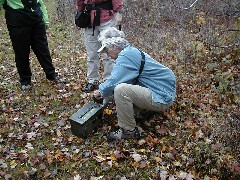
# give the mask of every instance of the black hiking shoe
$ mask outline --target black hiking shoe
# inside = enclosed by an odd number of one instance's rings
[[[119,129],[113,132],[109,132],[111,133],[108,135],[108,140],[111,141],[117,140],[132,139],[139,139],[140,135],[139,131],[137,127],[134,128],[136,129],[130,130],[124,130],[123,128],[119,128]]]
[[[98,89],[99,85],[98,81],[94,81],[93,83],[89,83],[89,82],[83,86],[82,91],[82,92],[86,92],[87,93]]]
[[[31,90],[32,88],[31,84],[26,84],[28,85],[21,85],[21,89],[23,92],[27,92]]]
[[[58,75],[55,75],[53,78],[49,79],[48,79],[51,83],[56,84],[66,84],[67,83],[65,79],[64,79]]]

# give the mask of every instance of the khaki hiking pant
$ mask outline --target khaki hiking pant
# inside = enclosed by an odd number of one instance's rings
[[[119,128],[120,127],[126,130],[131,130],[135,128],[136,126],[136,122],[133,114],[137,114],[142,109],[144,109],[152,111],[160,112],[164,111],[169,108],[171,104],[167,104],[155,103],[152,100],[152,94],[150,90],[150,89],[137,85],[133,85],[124,83],[120,83],[122,84],[117,85],[114,90],[114,98],[116,106],[116,109],[118,121]]]
[[[84,35],[84,43],[86,48],[87,54],[87,78],[90,84],[96,80],[98,81],[101,79],[100,70],[100,60],[99,55],[97,51],[101,47],[101,43],[98,41],[98,37],[101,31],[102,31],[108,27],[114,27],[115,25],[115,20],[113,19],[111,20],[100,24],[100,26],[96,26],[94,31],[93,33],[93,28],[85,28]],[[104,80],[110,76],[113,66],[114,61],[111,59],[109,59],[106,53],[102,53],[101,55],[103,62],[103,80]]]

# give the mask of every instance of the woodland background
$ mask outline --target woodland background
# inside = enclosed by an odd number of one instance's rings
[[[239,109],[240,81],[239,77],[240,71],[239,51],[240,39],[240,2],[236,0],[153,0],[146,1],[136,0],[125,0],[124,21],[122,25],[128,40],[134,45],[145,51],[165,65],[171,68],[177,76],[177,97],[173,106],[166,113],[156,115],[149,121],[142,125],[144,132],[139,141],[129,140],[118,143],[109,143],[106,139],[106,134],[116,123],[115,113],[110,109],[106,110],[102,127],[85,139],[79,138],[71,134],[69,118],[78,109],[90,100],[89,94],[82,93],[81,88],[85,81],[86,68],[85,63],[86,54],[83,42],[83,30],[77,30],[74,25],[75,5],[75,0],[45,0],[50,19],[50,25],[48,31],[49,44],[54,64],[61,75],[68,79],[69,83],[65,86],[55,86],[46,81],[44,74],[34,54],[31,52],[31,63],[33,74],[33,91],[24,94],[20,89],[14,61],[14,55],[4,19],[4,10],[0,11],[0,125],[0,179],[123,179],[233,179],[240,179],[240,114]]]

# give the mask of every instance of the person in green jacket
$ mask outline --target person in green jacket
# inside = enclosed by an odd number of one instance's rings
[[[17,69],[20,79],[19,79],[21,86],[22,90],[29,90],[31,87],[31,79],[32,73],[31,73],[29,56],[30,52],[30,49],[32,49],[45,73],[47,78],[50,82],[57,83],[65,83],[65,81],[59,77],[54,68],[50,54],[46,32],[46,26],[49,24],[47,11],[45,6],[42,0],[0,0],[0,9],[3,7],[5,10],[5,17],[7,26],[12,44],[15,55],[15,60]]]

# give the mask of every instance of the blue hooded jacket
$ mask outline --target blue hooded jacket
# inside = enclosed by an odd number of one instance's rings
[[[155,60],[146,53],[145,53],[145,64],[143,70],[138,79],[137,85],[148,88],[152,91],[152,99],[154,103],[170,104],[174,101],[176,94],[176,78],[173,72],[167,67]],[[127,46],[118,54],[118,58],[116,60],[110,77],[103,82],[103,83],[99,85],[99,89],[102,96],[106,98],[113,96],[114,92],[114,88],[119,84],[123,83],[134,84],[138,75],[139,75],[139,70],[141,65],[141,61],[142,57],[140,51],[136,48],[132,46]]]

